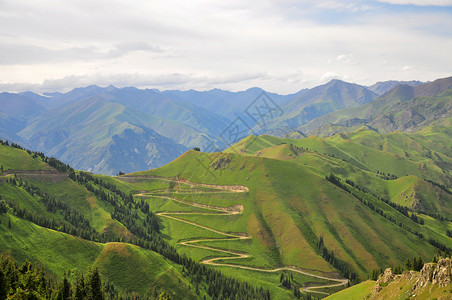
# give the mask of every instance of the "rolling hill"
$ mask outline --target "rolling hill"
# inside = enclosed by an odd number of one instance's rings
[[[249,137],[221,153],[204,153],[191,150],[166,166],[117,178],[123,182],[122,189],[135,193],[150,203],[163,218],[163,231],[169,241],[184,253],[206,263],[215,262],[216,266],[224,272],[244,279],[250,276],[250,271],[257,271],[262,285],[273,280],[263,275],[276,269],[296,273],[293,269],[321,275],[331,280],[346,276],[353,280],[367,278],[372,270],[383,266],[400,265],[409,257],[420,256],[427,260],[433,256],[437,247],[449,252],[452,245],[445,232],[451,229],[452,196],[450,188],[449,142],[450,125],[441,127],[433,126],[414,134],[398,133],[383,135],[365,129],[324,139],[313,137],[302,139],[286,139],[267,136]],[[336,291],[326,282],[313,284],[308,281],[297,281],[304,292],[321,294]],[[151,187],[148,182],[168,180],[166,187]],[[217,190],[227,186],[229,190]],[[310,284],[317,288],[309,290]]]
[[[43,153],[24,150],[19,146],[2,141],[0,145],[0,162],[1,166],[0,183],[0,252],[9,253],[21,264],[27,260],[38,263],[50,277],[62,279],[64,273],[71,282],[81,273],[86,273],[91,268],[97,268],[104,282],[113,286],[120,294],[129,298],[133,295],[146,298],[157,297],[162,291],[178,299],[198,299],[202,297],[234,297],[238,294],[251,299],[269,299],[269,292],[256,285],[242,282],[200,265],[188,257],[179,255],[173,247],[163,240],[156,215],[149,211],[149,206],[143,201],[123,192],[115,185],[108,182],[117,180],[107,176],[95,176],[91,174],[74,170],[69,166],[53,158],[46,157]]]
[[[344,288],[350,282],[355,283],[368,278],[374,269],[403,264],[407,257],[421,256],[426,262],[438,251],[450,251],[452,243],[446,232],[452,229],[450,217],[452,212],[450,119],[413,133],[380,134],[366,128],[325,138],[313,136],[302,139],[279,138],[266,135],[249,137],[221,153],[206,153],[190,150],[163,167],[115,177],[80,172],[39,152],[27,151],[5,145],[0,145],[2,170],[0,194],[10,208],[9,212],[2,216],[2,230],[8,233],[7,219],[12,221],[13,237],[9,234],[2,236],[3,251],[9,251],[20,260],[29,259],[44,260],[43,266],[58,277],[64,269],[98,267],[102,275],[118,289],[125,292],[133,290],[145,295],[158,286],[167,291],[177,293],[188,290],[187,297],[206,294],[210,296],[222,289],[213,289],[209,270],[219,270],[223,275],[242,281],[245,287],[263,287],[261,297],[286,298],[308,295],[325,296]],[[120,105],[101,98],[86,102],[85,110],[73,110],[61,116],[67,123],[77,122],[77,113],[87,112],[94,122],[100,111],[124,119],[128,111]],[[61,248],[55,247],[63,256],[69,247],[83,253],[64,260],[51,260],[52,252],[44,252],[44,240],[56,241]],[[159,274],[164,284],[154,280],[140,281],[140,277],[153,278]],[[149,274],[147,264],[161,266]],[[122,273],[115,272],[117,265],[123,266]],[[99,105],[102,109],[91,109],[92,105]],[[122,134],[132,134],[127,127]],[[125,155],[119,151],[115,159]]]

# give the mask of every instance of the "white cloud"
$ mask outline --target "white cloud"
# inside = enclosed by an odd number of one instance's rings
[[[158,46],[153,46],[143,42],[123,42],[112,46],[108,48],[101,48],[93,46],[67,48],[61,49],[51,49],[37,46],[20,44],[5,44],[0,42],[0,65],[30,64],[41,63],[55,63],[67,61],[88,61],[118,58],[126,55],[130,53],[140,51],[154,53],[162,53],[165,51]]]
[[[407,5],[428,6],[452,6],[452,1],[450,0],[378,0],[379,2],[383,2],[392,4]]]
[[[452,48],[452,13],[447,10],[417,8],[415,12],[401,8],[393,11],[384,10],[389,6],[374,2],[357,0],[351,1],[339,0],[321,1],[293,0],[210,1],[204,0],[182,1],[111,1],[108,6],[100,2],[87,0],[71,1],[43,0],[38,2],[25,0],[2,0],[0,4],[0,89],[29,86],[44,89],[66,89],[89,84],[167,88],[184,88],[207,89],[215,87],[234,90],[242,90],[254,86],[281,93],[290,93],[319,84],[335,76],[362,84],[371,84],[377,81],[392,79],[407,80],[411,79],[430,80],[451,74],[452,64],[449,53]],[[404,71],[403,66],[417,66]]]
[[[336,58],[337,61],[342,62],[345,64],[349,64],[354,62],[354,58],[353,54],[341,54],[343,55],[338,55]]]
[[[216,85],[227,85],[234,84],[238,82],[246,82],[261,78],[265,78],[266,74],[260,73],[240,73],[228,76],[213,76],[179,73],[146,74],[136,73],[132,74],[128,73],[119,73],[106,75],[101,74],[83,75],[71,75],[60,78],[46,79],[41,83],[9,82],[0,82],[0,90],[4,90],[16,92],[27,90],[31,90],[42,93],[43,92],[62,91],[66,92],[74,87],[81,87],[95,84],[101,86],[113,85],[117,87],[137,86],[143,88],[150,88],[159,87],[163,89],[190,89],[194,87],[205,90]]]
[[[321,82],[325,82],[329,81],[333,79],[344,79],[342,78],[344,77],[339,74],[329,71],[325,72],[320,78]]]

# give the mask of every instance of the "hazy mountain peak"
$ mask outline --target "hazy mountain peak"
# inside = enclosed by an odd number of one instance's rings
[[[388,81],[380,81],[372,85],[367,87],[370,90],[374,92],[379,95],[382,95],[386,93],[397,86],[398,85],[405,84],[413,87],[418,85],[423,84],[423,82],[414,80],[410,81],[402,81],[390,80]]]

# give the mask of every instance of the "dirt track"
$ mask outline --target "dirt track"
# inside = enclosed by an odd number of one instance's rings
[[[201,245],[197,245],[197,243],[216,241],[226,241],[251,239],[252,237],[245,233],[231,233],[223,232],[218,230],[176,217],[178,215],[218,215],[218,216],[243,214],[243,205],[237,205],[230,207],[220,207],[185,201],[173,197],[167,196],[154,195],[150,198],[160,198],[175,201],[183,204],[216,212],[209,213],[197,212],[159,212],[157,215],[203,229],[225,236],[225,238],[211,238],[201,239],[179,242],[181,245],[233,255],[232,257],[216,257],[207,259],[200,262],[208,265],[229,267],[262,272],[267,272],[290,271],[317,278],[336,282],[333,284],[321,285],[304,288],[300,288],[300,291],[329,295],[328,293],[315,290],[318,289],[345,285],[350,281],[347,279],[339,279],[327,277],[307,272],[294,266],[271,269],[266,269],[243,265],[222,263],[217,261],[241,259],[250,257],[251,255],[232,250],[227,250]],[[241,186],[224,186],[199,184],[190,182],[190,186],[206,187],[218,189],[226,192],[247,192],[249,188]],[[152,193],[140,193],[135,196],[148,196]],[[170,179],[164,179],[170,181],[180,182],[180,180]]]

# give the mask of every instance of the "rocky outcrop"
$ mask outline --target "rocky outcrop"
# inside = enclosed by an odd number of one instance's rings
[[[422,269],[421,269],[419,277],[413,287],[413,290],[416,290],[425,287],[430,283],[432,282],[433,274],[436,268],[436,263],[426,263]]]
[[[441,259],[439,260],[435,270],[434,270],[432,278],[432,282],[433,284],[437,284],[441,287],[445,287],[452,283],[452,260],[451,258],[447,258],[445,259]]]
[[[386,284],[390,282],[394,279],[394,274],[391,268],[387,268],[382,275],[381,273],[377,281],[377,284],[381,285],[382,284]]]
[[[452,260],[449,258],[442,258],[436,263],[426,263],[420,272],[420,276],[413,287],[413,290],[417,290],[426,286],[430,283],[435,284],[441,287],[446,287],[451,283],[452,271]]]
[[[409,270],[400,275],[394,275],[392,269],[388,268],[380,275],[372,292],[367,299],[394,299],[402,295],[399,293],[404,293],[415,299],[424,299],[424,295],[431,295],[434,291],[438,299],[452,299],[449,290],[452,285],[452,258],[440,258],[437,263],[425,263],[420,272]],[[443,288],[443,289],[438,292],[438,288]],[[412,285],[412,289],[408,287]]]
[[[382,286],[386,286],[389,283],[394,279],[394,274],[391,268],[387,268],[384,272],[385,273],[380,274],[380,275],[376,283],[374,290],[377,294],[382,288]]]

